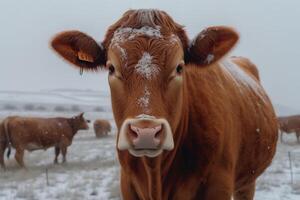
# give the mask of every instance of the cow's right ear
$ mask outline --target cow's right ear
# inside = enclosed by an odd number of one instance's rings
[[[191,63],[195,64],[199,66],[207,66],[212,64],[218,61],[222,58],[234,47],[238,40],[239,36],[237,32],[233,29],[229,27],[221,26],[216,26],[214,27],[210,27],[200,32],[190,45],[187,51],[186,59],[186,63]]]
[[[92,38],[84,33],[77,31],[67,31],[58,34],[52,39],[51,44],[52,48],[60,55],[65,59],[80,68],[90,70],[96,70],[97,68],[106,64],[106,54],[104,48],[100,45]]]

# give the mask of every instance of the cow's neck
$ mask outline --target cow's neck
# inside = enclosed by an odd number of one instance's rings
[[[158,159],[153,159],[143,158],[143,163],[145,171],[145,174],[147,177],[147,186],[148,193],[150,198],[148,199],[153,199],[157,200],[161,199],[162,194],[162,190],[161,171],[161,164],[160,166],[161,161],[158,157]]]
[[[73,136],[78,132],[79,128],[79,126],[76,120],[76,119],[71,118],[71,119],[68,120],[69,123],[72,130],[72,136]]]

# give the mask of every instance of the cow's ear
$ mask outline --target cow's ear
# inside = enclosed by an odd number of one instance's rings
[[[94,39],[87,35],[81,32],[77,31],[67,31],[58,34],[52,39],[51,44],[52,48],[60,55],[68,61],[80,68],[85,69],[96,70],[100,66],[104,66],[106,62],[106,54],[101,44],[98,44]]]
[[[79,114],[78,117],[83,118],[84,112],[83,112]]]
[[[199,33],[196,37],[191,43],[186,53],[186,62],[191,63],[202,66],[206,66],[218,61],[230,51],[234,47],[240,37],[238,35],[232,28],[220,26],[218,27],[210,27],[206,29]]]

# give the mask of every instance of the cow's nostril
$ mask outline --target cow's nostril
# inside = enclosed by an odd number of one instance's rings
[[[160,130],[159,131],[155,133],[154,137],[157,139],[161,139],[162,133],[162,129]]]
[[[139,138],[138,137],[138,130],[136,130],[131,127],[130,126],[129,133],[130,137],[133,139]]]

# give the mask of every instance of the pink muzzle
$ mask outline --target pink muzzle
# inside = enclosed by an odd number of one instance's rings
[[[136,126],[132,125],[130,125],[130,129],[135,133],[135,136],[132,141],[133,144],[135,149],[156,149],[160,146],[159,145],[161,142],[160,136],[162,128],[162,125],[154,126],[156,127],[146,128],[140,128]]]

